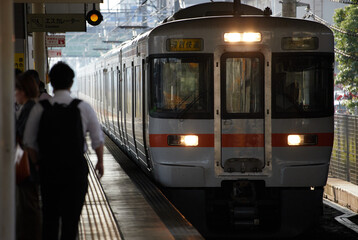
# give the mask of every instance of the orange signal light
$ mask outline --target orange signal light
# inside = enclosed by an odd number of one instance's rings
[[[102,22],[103,18],[102,14],[97,10],[92,10],[88,12],[86,16],[86,19],[89,24],[94,26],[98,25]]]

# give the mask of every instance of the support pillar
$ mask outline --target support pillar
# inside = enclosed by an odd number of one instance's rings
[[[15,239],[15,186],[14,153],[15,148],[14,105],[14,57],[13,10],[13,0],[0,0],[0,27],[0,239],[13,240]]]
[[[285,17],[289,17],[296,18],[296,7],[297,1],[295,0],[283,0],[282,3],[282,16]]]
[[[46,82],[47,61],[45,45],[45,32],[33,32],[33,44],[34,62],[35,70],[37,70],[41,81]],[[35,14],[44,14],[45,12],[45,8],[43,3],[33,3],[32,6],[32,13]]]

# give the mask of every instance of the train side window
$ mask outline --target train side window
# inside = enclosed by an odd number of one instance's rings
[[[118,77],[117,75],[118,83],[118,108],[121,113],[122,109],[122,91],[121,93],[122,85],[123,80],[122,82],[121,72],[119,69],[117,72]]]
[[[135,88],[136,86],[135,93],[136,93],[135,98],[135,116],[136,118],[140,118],[142,113],[142,79],[141,75],[140,66],[136,66],[135,69]]]
[[[107,71],[106,73],[105,71],[104,78],[105,82],[105,86],[106,92],[105,90],[106,97],[105,95],[106,99],[106,102],[107,106],[105,106],[109,109],[113,108],[112,107],[111,98],[111,75],[109,71]]]
[[[126,109],[127,107],[126,112],[127,114],[132,115],[132,96],[133,92],[132,85],[133,81],[132,76],[132,67],[128,67],[127,69],[126,67],[126,100],[127,104]]]
[[[103,100],[103,89],[102,91],[103,87],[103,81],[102,74],[99,70],[98,77],[99,75],[99,79],[100,89],[99,87],[100,91],[99,91],[100,93],[100,101],[102,104]]]

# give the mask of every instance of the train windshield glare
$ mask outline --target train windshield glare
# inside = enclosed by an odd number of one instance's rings
[[[333,82],[333,57],[329,55],[297,54],[277,54],[273,56],[272,90],[273,98],[273,117],[306,117],[308,116],[317,117],[325,115],[331,115],[333,110],[332,105],[333,98],[332,94]]]
[[[203,118],[207,117],[211,110],[211,99],[209,94],[211,91],[209,87],[211,84],[212,78],[209,66],[210,58],[204,57],[160,57],[152,59],[151,64],[152,72],[151,81],[151,90],[152,94],[151,99],[151,115],[158,117],[181,118]]]

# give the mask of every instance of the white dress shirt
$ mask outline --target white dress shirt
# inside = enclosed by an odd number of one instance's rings
[[[104,138],[103,133],[95,112],[91,106],[87,102],[81,101],[78,105],[81,115],[82,120],[83,134],[85,138],[88,131],[90,136],[91,141],[91,145],[94,150],[104,143]],[[37,104],[33,107],[26,124],[24,135],[23,142],[26,147],[31,148],[37,151],[39,150],[38,147],[37,138],[39,127],[40,120],[42,115],[43,109],[42,105],[39,103],[35,103]],[[67,105],[71,103],[74,98],[70,95],[70,91],[66,90],[57,90],[52,98],[48,99],[51,104],[58,103]],[[87,145],[85,142],[84,151],[88,150],[87,149]]]

